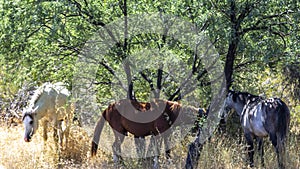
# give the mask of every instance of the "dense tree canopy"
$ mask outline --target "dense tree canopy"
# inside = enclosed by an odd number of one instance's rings
[[[27,1],[1,1],[0,42],[0,61],[1,65],[0,94],[2,98],[11,97],[25,82],[39,84],[46,81],[64,81],[72,85],[73,73],[77,71],[75,64],[87,41],[102,27],[113,39],[113,35],[106,26],[121,18],[126,25],[126,18],[135,15],[150,14],[154,13],[167,14],[181,18],[195,25],[197,31],[205,34],[213,44],[219,54],[219,60],[224,68],[227,89],[231,87],[240,90],[245,90],[257,94],[264,94],[274,96],[284,96],[291,102],[299,100],[299,34],[300,19],[299,2],[294,0],[266,1],[257,0],[253,1],[243,0],[219,0],[201,1],[187,0],[165,1],[120,1],[112,0],[100,1],[78,0],[42,1],[25,0]],[[141,34],[128,38],[125,32],[106,57],[104,61],[99,62],[98,75],[94,82],[97,87],[99,98],[103,98],[107,95],[113,95],[108,89],[118,80],[115,74],[118,66],[126,57],[148,47],[157,49],[162,53],[174,53],[189,65],[192,73],[197,82],[197,86],[186,93],[195,93],[204,105],[208,107],[209,101],[210,85],[220,77],[210,77],[202,64],[197,64],[202,61],[195,51],[170,36],[166,36],[169,29],[165,27],[166,34],[153,34],[149,33]],[[155,97],[160,97],[160,91],[170,100],[179,100],[184,94],[179,90],[182,86],[178,83],[173,83],[162,65],[156,70],[144,70],[138,75],[132,75],[132,65],[125,63],[123,71],[127,79],[127,83],[123,87],[129,98],[146,99],[149,91],[154,91]]]

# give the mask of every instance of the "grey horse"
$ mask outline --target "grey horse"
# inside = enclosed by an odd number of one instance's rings
[[[264,98],[250,94],[246,92],[241,92],[229,91],[225,100],[224,106],[226,110],[228,110],[228,108],[233,109],[239,114],[240,120],[248,146],[248,151],[250,166],[253,167],[254,165],[253,157],[254,153],[253,139],[255,138],[258,142],[258,148],[261,158],[261,163],[264,167],[263,150],[263,137],[269,136],[270,140],[275,148],[276,151],[279,168],[285,168],[284,160],[285,161],[284,155],[286,138],[288,134],[290,121],[290,112],[287,106],[281,99],[277,98],[264,99]],[[227,115],[228,111],[222,111],[220,115],[223,120]]]

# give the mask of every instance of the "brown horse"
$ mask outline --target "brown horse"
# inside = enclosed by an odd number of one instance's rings
[[[165,138],[163,137],[165,144],[167,158],[170,157],[170,152],[166,143],[169,134],[168,130],[172,126],[177,126],[183,124],[193,124],[198,117],[202,117],[207,115],[204,109],[200,108],[196,108],[191,106],[183,106],[179,103],[170,101],[156,99],[150,102],[139,102],[131,100],[124,99],[113,103],[108,106],[108,108],[103,111],[102,115],[98,121],[94,131],[94,134],[92,142],[92,148],[91,150],[92,156],[95,156],[97,151],[98,145],[100,139],[100,135],[104,125],[104,123],[106,120],[114,131],[115,139],[113,146],[113,156],[115,162],[119,162],[121,149],[120,150],[120,146],[128,132],[134,135],[136,138],[141,137],[150,136],[148,135],[156,136],[167,133]],[[135,142],[137,147],[137,142]]]

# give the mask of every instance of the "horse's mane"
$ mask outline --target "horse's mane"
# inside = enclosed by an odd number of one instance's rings
[[[151,105],[150,106],[150,102],[145,102],[131,101],[131,104],[138,110],[144,112],[148,110],[149,110]]]
[[[47,84],[48,85],[51,83],[44,83],[44,84],[36,89],[30,99],[27,105],[27,106],[23,111],[23,120],[24,118],[24,117],[28,115],[32,117],[33,116],[31,116],[33,112],[32,109],[34,106],[34,105],[39,98],[43,92]]]
[[[171,104],[170,109],[170,110],[174,112],[179,111],[181,111],[179,110],[183,107],[182,106],[179,102],[167,101],[166,100],[167,104]]]
[[[145,112],[149,110],[154,110],[161,106],[166,106],[165,110],[174,112],[179,111],[182,107],[182,106],[179,102],[175,102],[161,99],[155,99],[149,102],[142,102],[134,100],[124,99],[117,101],[110,104],[109,107],[124,106],[122,105],[126,106],[126,104],[130,104],[137,110],[142,111],[140,112]]]
[[[243,102],[244,103],[246,103],[248,101],[254,102],[264,100],[264,98],[260,96],[256,95],[246,92],[240,92],[234,91],[233,94],[233,100],[236,101],[237,101],[237,99]]]
[[[30,100],[28,105],[31,106],[33,106],[45,90],[47,90],[51,89],[55,90],[59,93],[61,92],[67,95],[71,95],[70,94],[68,90],[64,90],[66,89],[65,86],[65,85],[67,85],[62,82],[58,82],[53,84],[49,82],[47,82],[43,84],[35,90]]]
[[[166,108],[170,110],[171,112],[176,113],[174,112],[179,112],[183,110],[186,111],[186,110],[190,110],[194,111],[193,107],[194,108],[195,107],[185,105],[185,106],[180,103],[181,102],[171,101],[167,101],[166,99],[165,103],[166,101]]]
[[[41,86],[37,88],[34,92],[34,93],[31,98],[29,102],[29,107],[32,107],[36,102],[42,94],[43,93],[45,88],[50,85],[52,84],[48,82],[46,83],[45,83]]]

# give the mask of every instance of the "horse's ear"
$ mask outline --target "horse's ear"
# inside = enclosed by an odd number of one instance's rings
[[[22,121],[24,121],[25,115],[24,113],[22,116]]]
[[[27,109],[23,108],[22,112],[21,110],[22,114],[22,121],[24,121],[24,119],[27,114]]]
[[[227,95],[225,96],[233,95],[235,93],[234,90],[229,89]]]
[[[32,111],[32,113],[35,113],[36,111],[39,107],[40,106],[36,106]]]

